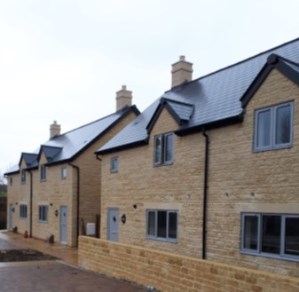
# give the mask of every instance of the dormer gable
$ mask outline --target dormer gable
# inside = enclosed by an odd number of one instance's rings
[[[47,163],[51,163],[59,154],[62,150],[63,149],[62,147],[58,147],[52,146],[42,145],[39,152],[38,157],[38,161],[40,161],[43,154],[47,162]]]
[[[299,85],[299,64],[291,61],[276,54],[269,55],[266,63],[257,75],[240,100],[243,108],[245,108],[251,99],[269,75],[273,69],[276,69],[282,74],[290,80],[294,82],[295,84]]]
[[[20,159],[19,166],[20,169],[28,168],[32,168],[37,166],[37,164],[38,154],[34,153],[27,153],[23,152]]]
[[[155,124],[164,108],[165,109],[167,109],[169,113],[173,118],[176,122],[178,126],[181,126],[189,122],[192,115],[194,111],[194,105],[164,98],[161,98],[160,103],[156,110],[153,114],[146,128],[148,132],[149,133],[150,133]]]

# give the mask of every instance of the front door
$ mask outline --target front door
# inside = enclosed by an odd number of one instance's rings
[[[108,227],[107,225],[108,233],[108,240],[117,241],[118,241],[119,227],[119,210],[116,208],[109,208],[108,211]]]
[[[13,214],[15,210],[14,204],[9,204],[9,216],[8,229],[11,230],[12,230],[14,226],[12,225],[14,225]]]
[[[61,206],[60,209],[60,243],[65,244],[67,244],[67,206]]]

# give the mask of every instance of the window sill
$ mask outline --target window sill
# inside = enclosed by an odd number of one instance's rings
[[[178,243],[177,239],[168,239],[164,238],[154,237],[147,236],[146,239],[148,240],[152,240],[161,242],[170,243],[174,243],[174,244]]]
[[[39,220],[38,222],[42,224],[47,224],[49,222],[47,221],[43,221]]]
[[[154,167],[160,167],[172,165],[174,164],[173,161],[171,162],[157,164],[153,164]]]
[[[253,148],[253,153],[257,153],[261,152],[272,151],[285,149],[289,149],[292,148],[293,144],[291,143],[287,144],[279,145],[271,147],[267,147]]]
[[[259,253],[248,251],[241,250],[240,252],[241,254],[255,256],[269,258],[278,260],[282,260],[294,262],[299,262],[299,256],[284,256],[272,254],[266,253]]]

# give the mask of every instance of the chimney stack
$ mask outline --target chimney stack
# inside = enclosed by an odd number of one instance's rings
[[[116,94],[116,109],[117,111],[121,109],[126,106],[131,106],[132,104],[132,91],[127,90],[126,85],[123,85],[121,90],[117,91]]]
[[[53,124],[50,125],[50,139],[54,138],[55,136],[60,135],[61,127],[58,123],[57,125],[57,122],[54,120]]]
[[[172,72],[172,88],[179,85],[185,83],[183,82],[188,82],[192,80],[192,74],[193,70],[192,68],[193,64],[189,62],[185,61],[185,56],[180,56],[180,57],[179,61],[173,64],[171,74]]]

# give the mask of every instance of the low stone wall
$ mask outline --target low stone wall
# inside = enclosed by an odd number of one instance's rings
[[[281,292],[295,292],[299,291],[299,278],[296,278],[243,268],[182,256],[152,250],[140,247],[112,242],[104,240],[81,236],[79,240],[79,265],[84,268],[113,277],[126,280],[140,284],[144,286],[150,286],[162,291],[203,291],[214,292],[220,291],[224,292],[231,291],[246,292],[251,291],[258,292],[262,291]]]

